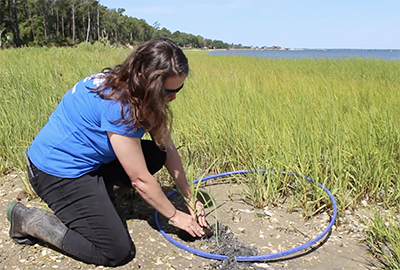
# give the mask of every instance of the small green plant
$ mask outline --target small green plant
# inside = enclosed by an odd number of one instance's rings
[[[229,188],[227,192],[228,193],[228,197],[232,202],[233,198],[233,190],[232,183],[229,187]]]
[[[399,222],[398,218],[394,212],[390,211],[388,215],[384,216],[381,212],[375,212],[373,219],[366,223],[370,223],[366,231],[367,233],[367,237],[366,241],[369,247],[371,252],[379,261],[382,265],[384,269],[400,269],[400,233]]]
[[[245,188],[243,194],[245,201],[249,201],[254,207],[258,208],[262,208],[269,204],[278,203],[280,194],[279,192],[285,184],[288,185],[288,175],[280,174],[273,170],[267,169],[265,172],[261,171],[256,171],[252,173],[247,174],[247,179],[241,180],[245,183]]]
[[[215,220],[215,231],[216,241],[218,245],[218,221],[216,208],[216,203],[213,197],[209,192],[207,193],[203,192],[200,188],[204,174],[196,181],[195,177],[194,166],[192,160],[192,155],[190,149],[188,148],[189,157],[187,167],[187,173],[186,173],[190,190],[192,196],[193,197],[189,198],[179,190],[178,191],[184,199],[188,207],[197,215],[199,211],[205,210],[206,208],[213,207],[213,210],[208,213],[214,212]],[[199,199],[203,204],[202,209],[197,209],[196,203]],[[213,165],[212,163],[206,171],[208,171]]]
[[[245,198],[249,199],[254,207],[258,208],[262,208],[267,204],[268,196],[268,191],[269,187],[268,183],[266,183],[267,178],[264,173],[260,173],[258,172],[255,176],[250,179],[247,183],[244,194]]]

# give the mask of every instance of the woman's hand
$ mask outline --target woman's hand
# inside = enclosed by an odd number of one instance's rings
[[[200,237],[204,235],[204,231],[197,222],[195,218],[191,215],[185,213],[181,211],[177,210],[173,217],[169,219],[172,223],[175,226],[187,232],[193,237]]]
[[[203,227],[207,227],[208,226],[205,216],[204,206],[202,202],[198,200],[196,200],[195,205],[196,209],[194,212],[193,209],[189,206],[187,206],[190,213],[195,220],[197,220],[198,224]]]

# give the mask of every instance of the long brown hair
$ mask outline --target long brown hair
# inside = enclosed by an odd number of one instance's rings
[[[105,68],[102,72],[107,75],[101,85],[95,90],[101,98],[120,101],[121,105],[121,118],[116,121],[131,127],[143,128],[145,131],[149,131],[158,145],[163,145],[163,139],[172,123],[172,113],[165,98],[164,83],[167,78],[173,76],[187,76],[189,71],[188,61],[182,50],[171,40],[162,38],[148,41],[141,44],[129,55],[123,64],[110,68]]]

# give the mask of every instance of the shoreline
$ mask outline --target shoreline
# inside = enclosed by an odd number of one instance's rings
[[[182,48],[183,50],[198,51],[387,51],[400,52],[400,49],[369,49],[339,48],[283,48],[279,49],[257,48],[239,48],[217,49],[210,49],[186,48]]]

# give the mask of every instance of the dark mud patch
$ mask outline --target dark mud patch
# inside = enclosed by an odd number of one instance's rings
[[[218,226],[213,225],[212,228],[214,230],[214,235],[210,238],[203,241],[207,242],[211,242],[213,244],[211,248],[213,251],[212,253],[216,254],[227,255],[228,259],[216,262],[211,264],[212,269],[226,269],[239,270],[258,269],[262,269],[255,266],[251,263],[245,262],[239,262],[234,259],[238,256],[254,256],[258,255],[258,251],[256,247],[247,246],[236,238],[228,226],[218,223]],[[218,227],[218,234],[215,233],[217,231],[215,227]]]
[[[228,258],[224,260],[220,260],[210,264],[206,269],[238,270],[263,269],[256,266],[250,262],[238,262],[236,259],[237,256],[242,256],[246,257],[258,255],[258,249],[255,247],[247,246],[236,238],[230,227],[221,223],[217,223],[205,229],[207,230],[206,236],[199,238],[193,238],[187,233],[183,231],[178,232],[177,236],[188,244],[196,241],[200,242],[196,246],[201,249],[206,249],[208,253],[216,255],[226,255]]]

